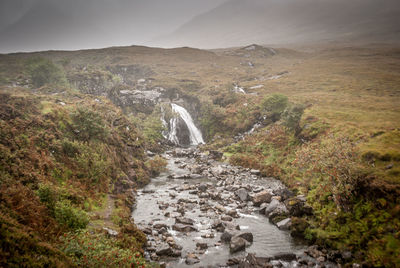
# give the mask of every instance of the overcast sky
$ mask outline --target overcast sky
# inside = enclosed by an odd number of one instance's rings
[[[264,44],[290,44],[302,42],[312,42],[345,40],[349,42],[364,40],[368,42],[400,41],[400,0],[0,0],[0,53],[48,50],[72,50],[116,46],[141,45],[167,47],[188,46],[203,48],[213,48],[246,45],[253,43]]]
[[[227,1],[228,0],[0,0],[0,52],[27,51],[50,49],[70,49],[93,48],[117,45],[148,44],[153,39],[169,34],[194,17],[210,10]]]

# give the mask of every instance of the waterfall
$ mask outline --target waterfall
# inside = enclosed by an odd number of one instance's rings
[[[171,106],[173,111],[179,114],[179,115],[188,127],[190,135],[190,144],[193,145],[204,144],[204,141],[202,135],[200,131],[195,125],[191,116],[187,111],[186,109],[176,104],[172,103]],[[177,118],[172,118],[170,121],[170,132],[167,139],[176,144],[180,144],[177,135]]]

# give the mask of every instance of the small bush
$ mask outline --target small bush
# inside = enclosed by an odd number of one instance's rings
[[[46,84],[55,85],[63,85],[63,86],[67,85],[67,81],[63,70],[56,65],[50,60],[43,58],[34,58],[29,60],[28,65],[28,70],[32,83],[36,87],[41,87]]]
[[[291,106],[290,106],[286,109],[285,110],[282,115],[283,123],[287,128],[298,133],[300,132],[300,121],[304,111],[305,106],[301,105],[293,105]]]
[[[87,224],[88,224],[89,220],[87,213],[77,208],[74,208],[68,200],[63,200],[56,203],[54,211],[55,217],[58,223],[63,226],[73,230],[82,229],[86,228]]]
[[[135,267],[137,268],[148,267],[144,258],[143,258],[141,253],[133,251],[132,250],[119,247],[117,241],[111,238],[107,238],[103,233],[91,234],[84,231],[79,231],[66,234],[61,238],[62,246],[62,251],[71,258],[74,264],[80,267]]]
[[[288,98],[287,96],[280,94],[274,94],[264,98],[261,104],[261,109],[263,114],[270,118],[271,118],[272,121],[278,121],[283,113],[287,107],[289,103]]]
[[[54,211],[55,205],[58,199],[57,194],[51,187],[50,185],[44,184],[39,184],[39,188],[37,191],[37,193],[41,202],[45,204],[49,210]]]
[[[82,141],[87,142],[94,139],[103,140],[107,137],[108,133],[105,123],[100,115],[96,112],[83,107],[79,107],[72,115],[73,126],[75,134],[78,139]]]
[[[147,161],[146,162],[145,164],[148,169],[149,169],[151,176],[155,176],[159,175],[162,171],[164,171],[167,164],[167,161],[163,158],[159,156],[155,156],[154,158]]]

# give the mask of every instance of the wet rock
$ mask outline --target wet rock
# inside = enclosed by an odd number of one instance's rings
[[[153,261],[157,261],[161,259],[160,258],[155,252],[151,254],[151,258]]]
[[[171,256],[173,254],[173,250],[168,244],[164,243],[160,245],[156,248],[156,252],[157,256]]]
[[[189,225],[179,224],[174,224],[172,227],[172,229],[177,231],[186,233],[189,232],[197,232],[198,230],[194,227]]]
[[[180,250],[173,250],[172,254],[169,256],[174,257],[176,258],[181,257],[182,253]]]
[[[223,221],[227,221],[231,222],[233,220],[232,217],[225,215],[221,217],[222,222]]]
[[[189,218],[179,217],[178,216],[175,220],[177,224],[192,225],[194,224],[194,220]]]
[[[201,236],[202,238],[211,239],[215,237],[214,233],[208,233],[206,234],[202,234]]]
[[[193,265],[200,262],[199,258],[194,254],[193,253],[189,253],[186,257],[185,263],[188,265]]]
[[[223,154],[224,153],[214,150],[210,150],[209,153],[210,158],[217,160],[220,160],[222,158]]]
[[[142,192],[144,194],[148,194],[155,193],[155,190],[149,189],[143,189]]]
[[[259,213],[261,214],[265,214],[265,211],[269,204],[267,203],[262,203],[260,206]]]
[[[287,199],[288,199],[294,196],[294,193],[288,189],[287,188],[284,188],[280,189],[274,190],[274,194],[278,196],[281,196],[281,200],[284,201]]]
[[[265,190],[261,192],[254,195],[253,200],[254,206],[259,206],[263,203],[270,203],[271,201],[272,195],[267,191]]]
[[[290,262],[297,259],[297,258],[296,254],[292,253],[280,253],[276,254],[273,258],[275,260],[281,260]]]
[[[258,193],[264,190],[264,188],[259,186],[257,188],[256,186],[253,190],[254,193]]]
[[[241,261],[237,258],[232,258],[228,259],[228,260],[226,264],[227,266],[231,266],[238,265],[240,262]]]
[[[282,230],[289,230],[291,225],[291,220],[292,219],[288,218],[286,219],[285,219],[276,223],[277,227]]]
[[[269,215],[274,214],[274,216],[279,215],[283,215],[284,213],[288,213],[287,209],[286,209],[285,205],[276,199],[272,199],[272,200],[268,206],[265,210],[265,215],[267,216],[271,216]]]
[[[196,247],[197,249],[204,250],[208,248],[208,247],[207,243],[202,243],[198,242],[197,244],[196,242]]]
[[[234,253],[245,250],[246,244],[246,240],[244,238],[240,237],[233,237],[230,242],[229,248],[231,253]]]
[[[260,257],[256,257],[256,255],[254,254],[249,253],[243,260],[241,260],[238,267],[243,268],[272,268],[273,266],[269,263],[271,259],[270,258]]]
[[[254,242],[253,241],[253,234],[249,232],[244,232],[246,233],[241,233],[237,235],[236,235],[231,239],[237,238],[235,237],[240,237],[244,239],[250,243]]]
[[[118,232],[112,229],[106,227],[102,227],[104,228],[102,229],[106,231],[108,236],[110,236],[114,237],[118,235]]]
[[[140,230],[142,231],[142,232],[148,235],[151,235],[152,233],[152,229],[147,227]]]
[[[165,241],[166,242],[171,246],[174,244],[175,244],[175,242],[173,238],[174,237],[167,237]]]
[[[240,201],[244,202],[249,200],[249,196],[248,191],[244,188],[240,188],[240,189],[235,192],[237,193],[235,193],[237,197],[238,197]]]
[[[233,210],[227,210],[226,213],[227,215],[232,217],[235,218],[239,218],[239,216],[237,212],[238,211],[231,209]]]
[[[251,169],[250,172],[252,175],[256,175],[257,176],[261,175],[261,174],[260,170],[255,169]]]
[[[217,176],[225,175],[227,174],[227,170],[220,165],[219,165],[215,167],[210,168],[212,169],[211,170],[212,175]]]
[[[221,234],[220,241],[224,243],[229,243],[234,235],[234,233],[233,232],[228,230],[229,231],[225,231],[222,235]]]
[[[162,228],[167,228],[168,226],[164,223],[154,223],[153,226],[153,228],[158,230]]]
[[[285,201],[285,204],[291,216],[292,215],[293,216],[300,217],[304,215],[311,215],[312,213],[312,208],[309,206],[305,205],[305,202],[302,200],[296,197],[292,198],[290,198]]]
[[[159,204],[159,209],[162,210],[166,210],[169,206],[169,204]]]
[[[206,192],[208,187],[207,186],[206,184],[201,184],[198,188],[199,191],[202,192]]]
[[[224,232],[226,227],[226,226],[222,221],[218,220],[214,221],[214,222],[211,227],[219,232]]]

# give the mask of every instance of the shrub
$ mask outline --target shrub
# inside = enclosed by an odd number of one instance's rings
[[[299,133],[300,129],[300,121],[304,111],[305,107],[302,105],[292,105],[285,109],[285,110],[282,115],[283,123],[287,128],[291,130],[296,132],[296,134]]]
[[[28,70],[32,83],[36,87],[41,87],[46,84],[57,85],[63,85],[63,86],[67,85],[67,81],[63,70],[56,65],[50,60],[43,58],[33,58],[28,61]]]
[[[37,193],[41,202],[45,204],[49,210],[54,211],[55,205],[58,199],[57,194],[51,187],[50,185],[46,184],[39,184],[39,188],[37,191]]]
[[[143,267],[148,267],[141,253],[120,247],[115,239],[106,237],[103,233],[99,233],[91,234],[85,231],[77,231],[66,234],[61,238],[62,246],[62,251],[71,258],[74,264],[80,267],[134,267],[138,268]]]
[[[292,163],[298,170],[303,171],[303,177],[307,183],[316,184],[315,201],[322,200],[331,195],[334,202],[338,208],[345,210],[349,210],[352,199],[358,194],[358,187],[364,178],[364,173],[358,153],[355,145],[350,142],[347,138],[339,137],[332,140],[327,140],[324,142],[317,142],[305,144],[301,149],[296,152],[296,158]]]
[[[287,107],[289,103],[288,98],[287,96],[280,94],[274,94],[268,96],[264,98],[261,104],[261,109],[263,114],[270,118],[271,118],[272,121],[278,121],[283,113]]]
[[[105,123],[100,115],[96,112],[83,107],[79,107],[72,115],[73,127],[77,138],[82,141],[87,142],[94,139],[103,140],[107,137],[108,133]]]
[[[66,200],[61,200],[63,201],[59,201],[55,204],[55,208],[54,211],[55,217],[58,223],[63,226],[73,230],[82,229],[86,228],[87,224],[88,224],[89,220],[87,213],[82,210],[75,208],[71,205],[70,201]]]
[[[147,161],[146,162],[145,164],[148,169],[149,169],[151,176],[155,176],[159,175],[162,171],[164,171],[167,164],[167,161],[163,158],[159,156],[155,156],[154,158]]]

